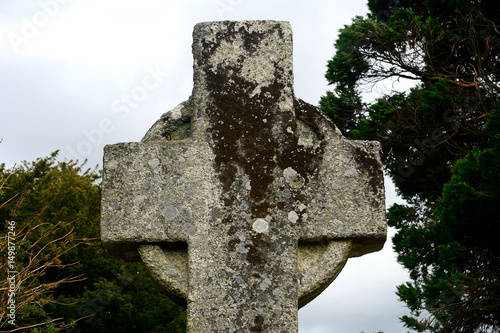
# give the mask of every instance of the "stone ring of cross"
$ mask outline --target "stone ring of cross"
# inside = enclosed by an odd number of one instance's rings
[[[110,254],[131,261],[143,261],[154,279],[165,293],[178,303],[188,308],[188,332],[244,331],[263,332],[298,332],[298,309],[316,297],[336,278],[348,259],[382,249],[386,236],[385,201],[380,146],[377,142],[346,140],[332,122],[317,108],[295,97],[293,91],[292,52],[292,35],[289,23],[276,21],[203,22],[195,26],[193,35],[194,87],[190,98],[162,116],[139,143],[122,143],[106,146],[104,156],[101,238]]]

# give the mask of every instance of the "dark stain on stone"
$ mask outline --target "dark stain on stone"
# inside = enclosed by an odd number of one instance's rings
[[[234,225],[230,227],[228,231],[228,235],[230,236],[234,235],[237,231],[237,229]]]
[[[222,223],[226,224],[230,224],[234,221],[233,220],[232,216],[227,216],[222,219]]]
[[[247,257],[247,261],[252,264],[257,265],[262,265],[266,263],[267,261],[263,258],[261,253],[257,247],[253,245],[246,245],[245,248],[246,246],[248,250]]]
[[[207,112],[211,123],[210,131],[215,159],[215,167],[223,187],[223,199],[226,206],[231,206],[236,198],[230,194],[234,186],[238,172],[248,175],[251,186],[249,202],[252,206],[253,217],[263,217],[268,212],[269,204],[262,204],[270,194],[269,186],[274,180],[273,170],[277,167],[282,170],[291,167],[303,176],[306,182],[314,175],[321,160],[324,146],[317,148],[308,148],[298,145],[297,125],[293,113],[277,109],[279,100],[285,88],[291,88],[291,82],[283,79],[283,69],[276,64],[274,76],[275,80],[266,87],[260,87],[260,92],[250,97],[257,87],[257,83],[243,79],[240,66],[220,65],[213,71],[207,66],[205,70],[206,76],[207,88],[210,93]],[[245,33],[245,45],[251,48],[262,40],[264,34]],[[217,46],[203,49],[207,53],[202,59],[209,59]],[[224,38],[229,39],[235,26],[230,25]],[[302,117],[307,118],[307,111],[300,111]],[[216,41],[223,40],[222,36],[217,36]]]
[[[204,82],[208,95],[204,102],[209,123],[208,139],[214,155],[214,169],[222,186],[221,199],[226,208],[226,216],[233,216],[233,222],[240,225],[223,224],[228,236],[228,248],[233,253],[244,244],[237,238],[232,238],[254,219],[276,214],[273,210],[278,209],[289,211],[297,201],[304,201],[302,191],[316,176],[322,161],[326,143],[319,128],[315,125],[319,111],[294,97],[290,70],[281,68],[278,63],[274,63],[273,79],[265,86],[248,78],[248,73],[242,73],[245,57],[250,57],[258,51],[265,36],[276,32],[272,30],[258,35],[241,30],[245,54],[239,56],[235,62],[217,64],[215,69],[210,61],[223,40],[231,44],[235,39],[234,24],[229,24],[226,30],[218,32],[213,40],[200,40],[202,54],[198,58],[196,75],[204,74],[199,80]],[[273,264],[270,253],[271,242],[268,235],[253,232],[251,228],[243,233],[251,236],[251,242],[244,245],[247,252],[240,255],[253,267]],[[303,178],[303,185],[296,189],[287,184],[281,193],[273,193],[275,178],[283,176],[283,170],[289,167],[293,169]],[[299,144],[298,118],[316,134],[317,144],[312,147]],[[234,212],[234,206],[239,207],[242,201],[247,203],[252,216],[247,216],[243,219]],[[264,332],[263,319],[261,316],[250,330],[254,332]],[[280,105],[286,99],[291,99],[293,110],[280,109]],[[275,228],[284,227],[286,221],[276,221]],[[286,197],[281,194],[285,190],[290,194]],[[279,276],[278,272],[268,274]],[[248,268],[251,273],[255,268]]]
[[[266,240],[264,238],[263,234],[252,235],[252,240],[251,244],[244,245],[248,249],[247,257],[247,261],[253,264],[261,265],[267,263],[265,252],[266,253],[271,244]]]
[[[270,206],[268,202],[254,202],[251,208],[252,216],[256,218],[260,218],[258,217],[264,218],[267,214],[269,210]]]
[[[210,106],[207,112],[211,121],[211,131],[215,156],[215,163],[224,192],[229,192],[236,178],[238,167],[249,176],[251,186],[250,197],[254,203],[265,199],[268,185],[273,181],[272,172],[276,163],[274,159],[275,153],[275,145],[271,126],[263,126],[262,118],[267,118],[270,124],[277,115],[269,110],[276,102],[280,94],[281,87],[275,83],[276,87],[267,87],[260,95],[270,90],[272,97],[266,99],[263,95],[258,102],[256,97],[250,100],[249,96],[256,86],[242,79],[234,73],[231,75],[228,68],[219,68],[218,73],[207,72],[207,80],[212,96]],[[229,200],[225,205],[232,205],[232,200]],[[238,67],[230,70],[237,71]],[[261,101],[265,105],[260,105]]]
[[[265,35],[265,33],[264,33],[252,32],[254,33],[250,33],[246,34],[247,36],[244,41],[244,46],[247,52],[251,55],[253,55],[260,47],[259,45]],[[240,29],[244,29],[243,27]]]
[[[238,239],[233,239],[231,240],[230,240],[228,244],[229,250],[234,252],[235,250],[236,252],[236,245],[240,243],[240,240]]]
[[[167,118],[162,119],[164,123],[164,130],[162,136],[167,140],[182,140],[191,137],[191,117],[181,117],[178,119],[172,119],[169,117],[165,117]]]
[[[264,318],[262,316],[258,315],[254,318],[254,327],[253,325],[250,329],[251,332],[263,332],[264,330],[263,326],[264,322]]]
[[[356,148],[354,158],[360,169],[368,171],[369,179],[368,183],[372,190],[372,192],[380,198],[383,194],[380,190],[383,186],[383,173],[381,168],[376,158],[372,156],[360,148]]]
[[[258,247],[254,245],[249,244],[244,246],[248,249],[247,257],[247,261],[252,264],[257,265],[262,265],[267,263],[267,260],[263,257],[263,253],[260,251]]]

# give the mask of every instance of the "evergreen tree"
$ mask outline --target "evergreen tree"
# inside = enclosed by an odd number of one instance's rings
[[[382,143],[384,168],[395,184],[398,192],[409,204],[390,207],[387,222],[398,230],[393,242],[400,263],[409,270],[412,281],[398,287],[398,295],[412,311],[413,317],[402,317],[406,326],[421,331],[450,332],[476,332],[499,331],[498,251],[492,237],[500,231],[499,211],[498,162],[496,143],[499,126],[495,121],[500,90],[500,6],[493,0],[369,0],[370,13],[365,17],[356,17],[350,25],[343,28],[335,45],[336,53],[329,63],[326,78],[335,88],[320,100],[320,108],[335,121],[344,134],[351,138],[377,140]],[[408,91],[392,91],[371,104],[362,102],[361,93],[376,85],[402,79],[414,81],[414,87]],[[430,318],[420,318],[424,310],[431,314]]]
[[[0,229],[3,235],[7,235],[10,221],[15,221],[17,244],[16,253],[17,269],[26,273],[21,282],[16,298],[25,302],[16,306],[17,327],[29,327],[40,332],[51,332],[65,329],[69,332],[185,332],[185,311],[174,304],[165,296],[159,293],[141,263],[125,263],[109,255],[103,247],[99,239],[99,226],[101,193],[99,181],[100,171],[86,169],[74,162],[56,162],[56,152],[52,156],[8,170],[2,165],[0,169],[0,183],[2,187],[0,194]],[[2,312],[1,329],[13,329]],[[6,296],[2,287],[2,298]],[[36,294],[29,290],[40,290]],[[2,283],[6,280],[2,274]]]

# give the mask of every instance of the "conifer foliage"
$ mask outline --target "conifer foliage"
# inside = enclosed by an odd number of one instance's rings
[[[499,253],[496,238],[500,231],[499,99],[500,95],[500,7],[495,0],[368,0],[370,12],[366,17],[359,16],[341,30],[335,45],[336,52],[329,62],[326,77],[333,88],[320,100],[320,107],[349,138],[379,140],[383,147],[383,161],[386,172],[393,180],[400,195],[407,201],[407,205],[393,205],[388,212],[388,224],[398,230],[393,240],[400,264],[409,270],[412,281],[397,287],[397,294],[413,313],[401,318],[407,327],[423,332],[498,332],[500,325]],[[381,98],[371,103],[362,101],[362,93],[375,87],[380,90],[382,86],[389,87]],[[398,80],[413,82],[413,88],[403,91],[389,89]]]
[[[176,332],[185,332],[185,311],[177,306],[166,297],[159,293],[141,263],[126,263],[109,255],[103,247],[99,239],[100,204],[101,196],[100,171],[87,169],[75,162],[56,162],[57,152],[50,156],[6,170],[5,165],[0,165],[0,256],[0,304],[7,304],[11,300],[10,283],[6,276],[9,263],[14,263],[10,271],[15,271],[15,326],[11,321],[10,310],[3,306],[0,310],[0,332],[30,331],[35,332],[157,332],[161,331]],[[15,231],[15,237],[8,239],[9,232]],[[8,246],[13,250],[14,257],[9,255]]]

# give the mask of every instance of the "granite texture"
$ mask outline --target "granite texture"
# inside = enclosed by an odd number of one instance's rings
[[[110,254],[131,261],[142,260],[163,291],[178,303],[188,307],[188,332],[297,332],[298,308],[312,300],[334,280],[349,258],[382,249],[386,236],[385,198],[379,142],[348,141],[327,117],[315,107],[295,97],[293,93],[292,50],[292,33],[289,23],[276,21],[204,22],[196,25],[193,33],[194,87],[190,99],[160,117],[140,143],[123,143],[105,146],[104,163],[101,238]]]

